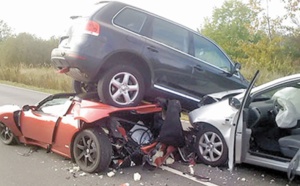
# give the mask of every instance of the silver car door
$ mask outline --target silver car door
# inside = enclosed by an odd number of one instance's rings
[[[250,93],[258,77],[259,73],[259,71],[257,71],[254,76],[247,89],[244,94],[243,100],[242,100],[241,104],[235,104],[236,106],[239,105],[239,110],[234,118],[232,125],[231,130],[229,145],[229,153],[228,162],[229,170],[233,170],[235,163],[235,161],[237,150],[240,150],[241,152],[242,146],[243,132],[244,128],[243,121],[243,111],[245,107],[247,100],[249,100],[250,96]],[[235,99],[237,98],[233,98],[231,99]],[[241,154],[240,152],[237,154]]]

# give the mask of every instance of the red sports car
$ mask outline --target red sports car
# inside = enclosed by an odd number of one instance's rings
[[[47,149],[48,152],[52,151],[75,161],[83,171],[90,172],[98,172],[106,170],[114,159],[123,159],[134,151],[136,147],[142,144],[149,144],[157,135],[157,126],[160,121],[156,119],[161,113],[161,108],[156,104],[145,104],[135,107],[118,108],[101,103],[98,99],[97,94],[90,93],[82,95],[68,94],[57,94],[49,96],[34,106],[25,105],[21,108],[15,105],[6,105],[0,107],[0,138],[3,143],[9,145],[17,142],[25,144],[34,145]]]

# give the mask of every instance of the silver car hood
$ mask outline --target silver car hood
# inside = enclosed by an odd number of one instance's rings
[[[228,97],[234,96],[241,93],[245,91],[245,89],[237,89],[235,90],[231,90],[215,93],[214,93],[206,95],[207,96],[220,100],[221,100]]]
[[[211,104],[201,106],[200,108],[194,110],[189,113],[189,118],[191,123],[204,122],[217,125],[220,124],[230,124],[233,118],[232,118],[237,112],[239,110],[229,105],[229,99],[225,99]]]

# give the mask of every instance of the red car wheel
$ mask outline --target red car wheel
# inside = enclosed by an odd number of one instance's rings
[[[104,132],[94,129],[86,129],[82,131],[75,137],[73,145],[73,153],[76,164],[77,163],[81,170],[90,173],[103,171],[107,169],[111,161],[112,151],[112,147],[110,142],[108,138]]]
[[[9,145],[13,144],[17,141],[15,141],[15,137],[13,133],[9,130],[10,129],[3,124],[4,123],[0,123],[0,139],[4,144]]]

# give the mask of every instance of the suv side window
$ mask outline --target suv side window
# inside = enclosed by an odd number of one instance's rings
[[[146,20],[147,16],[147,15],[143,13],[133,9],[127,8],[124,9],[114,18],[113,23],[119,26],[127,29],[136,33],[139,33],[141,30]]]
[[[186,53],[188,52],[188,36],[189,32],[186,30],[176,25],[166,21],[156,18],[153,19],[152,29],[152,33],[151,38],[162,43],[172,47]]]
[[[220,49],[214,44],[205,38],[195,34],[193,35],[194,43],[194,56],[199,59],[217,67],[227,72],[230,72],[232,67],[232,63],[230,61]]]

